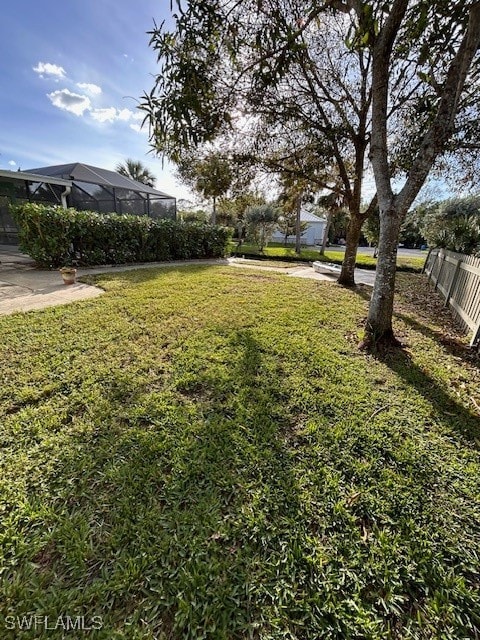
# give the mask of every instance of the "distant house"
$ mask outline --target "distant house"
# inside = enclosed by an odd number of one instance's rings
[[[0,243],[15,243],[17,239],[17,228],[8,211],[8,203],[34,202],[58,204],[64,207],[73,207],[80,210],[90,210],[106,213],[144,215],[154,218],[176,218],[176,199],[167,194],[112,171],[80,163],[75,163],[37,168],[26,171],[16,171],[0,170]]]
[[[312,213],[306,209],[302,208],[300,216],[301,223],[305,223],[306,227],[301,236],[301,241],[303,245],[311,246],[321,244],[322,242],[327,222],[325,218],[322,218]],[[279,229],[277,229],[272,236],[271,241],[274,242],[285,242],[285,234]],[[289,235],[287,238],[287,244],[295,244],[295,235]]]

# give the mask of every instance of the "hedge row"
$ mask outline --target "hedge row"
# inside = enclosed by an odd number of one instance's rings
[[[33,203],[11,206],[12,215],[19,227],[20,248],[34,259],[38,265],[50,268],[73,264],[84,265],[116,264],[200,258],[216,258],[225,255],[229,239],[229,233],[227,229],[202,223],[186,223],[170,220],[158,220],[130,215],[104,214]]]

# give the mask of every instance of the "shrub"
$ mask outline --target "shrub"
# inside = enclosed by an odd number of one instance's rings
[[[429,245],[441,247],[454,251],[467,254],[480,255],[480,196],[471,196],[464,198],[455,198],[447,200],[428,211],[423,220],[423,231]]]
[[[117,264],[199,258],[215,258],[225,255],[230,234],[226,229],[202,223],[159,220],[131,215],[103,214],[34,203],[28,203],[10,207],[19,228],[20,247],[41,266],[53,268],[74,262],[80,265]]]
[[[247,236],[258,246],[260,251],[267,245],[270,238],[278,223],[279,212],[273,205],[267,204],[262,205],[257,205],[248,207],[245,214],[247,226]]]

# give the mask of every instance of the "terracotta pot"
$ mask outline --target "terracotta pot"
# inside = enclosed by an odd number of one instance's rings
[[[61,268],[60,272],[62,276],[64,284],[67,285],[74,284],[76,281],[76,277],[77,269],[73,268]]]

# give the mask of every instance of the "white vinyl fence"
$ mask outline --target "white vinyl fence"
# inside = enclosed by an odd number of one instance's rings
[[[430,251],[425,264],[424,271],[437,290],[445,297],[445,305],[450,307],[456,317],[466,331],[474,331],[470,346],[480,346],[480,258],[457,253],[443,249],[434,248]]]

